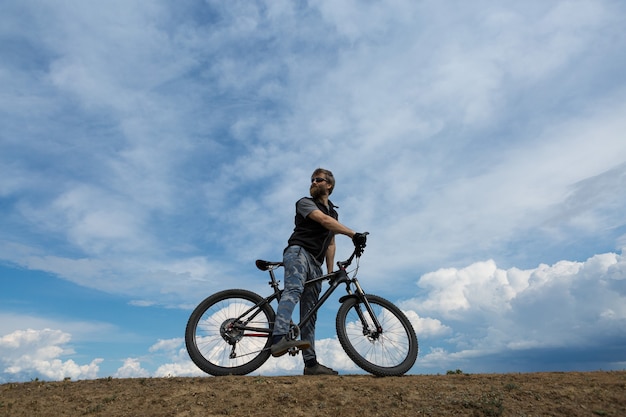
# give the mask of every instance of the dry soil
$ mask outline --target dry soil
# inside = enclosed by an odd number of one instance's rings
[[[440,416],[453,415],[478,416],[626,416],[626,371],[612,372],[498,374],[480,374],[418,375],[382,378],[364,375],[309,377],[302,376],[276,377],[256,376],[236,377],[107,379],[53,382],[34,381],[26,383],[9,383],[0,385],[0,416],[24,417],[89,416],[255,416],[259,417],[304,416],[360,417],[371,416]]]

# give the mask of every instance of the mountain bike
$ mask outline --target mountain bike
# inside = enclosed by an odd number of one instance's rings
[[[284,263],[257,260],[256,265],[260,270],[269,272],[270,279],[269,284],[274,292],[265,298],[251,291],[243,289],[230,289],[215,293],[204,300],[194,309],[187,323],[185,334],[186,348],[191,359],[204,372],[216,376],[249,374],[265,363],[270,356],[271,338],[275,315],[275,311],[271,304],[280,300],[282,292],[274,272]],[[418,353],[418,342],[414,329],[405,314],[391,302],[381,297],[365,293],[357,279],[359,261],[364,249],[364,245],[355,248],[351,256],[345,261],[337,262],[338,270],[309,281],[304,285],[309,285],[321,281],[328,281],[330,287],[320,295],[317,302],[298,324],[292,323],[288,338],[297,339],[300,334],[300,329],[319,309],[339,286],[344,284],[347,294],[339,298],[340,305],[336,317],[336,327],[337,337],[343,349],[351,360],[362,369],[377,376],[399,376],[405,374],[415,363]],[[347,269],[356,258],[356,267],[351,272]],[[288,352],[291,356],[298,354],[298,349],[293,348]]]

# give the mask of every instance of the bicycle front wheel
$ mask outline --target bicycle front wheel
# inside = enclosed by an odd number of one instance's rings
[[[219,292],[207,298],[197,306],[189,318],[185,333],[186,348],[192,361],[203,371],[215,376],[234,375],[245,375],[259,368],[270,357],[271,337],[271,330],[274,322],[275,312],[269,303],[263,303],[263,298],[255,293],[240,288]]]
[[[340,307],[336,319],[336,326],[338,338],[345,352],[360,368],[377,376],[400,376],[407,372],[415,363],[418,353],[418,341],[411,323],[403,312],[392,303],[385,299],[374,295],[365,295],[382,329],[377,329],[371,315],[363,302],[356,297],[352,297],[345,300]]]

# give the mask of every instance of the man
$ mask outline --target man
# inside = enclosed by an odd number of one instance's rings
[[[305,287],[305,282],[323,275],[321,266],[325,260],[328,273],[333,271],[335,251],[335,234],[342,234],[352,238],[354,244],[364,246],[365,236],[352,230],[338,222],[338,215],[329,197],[335,187],[335,180],[332,172],[318,167],[314,172],[311,179],[310,194],[312,198],[304,197],[296,203],[295,227],[283,256],[283,261],[285,270],[284,283],[285,287],[278,307],[273,331],[271,353],[275,357],[284,355],[290,348],[294,347],[302,350],[305,364],[304,375],[338,375],[336,371],[318,363],[314,347],[316,315],[301,329],[301,340],[288,340],[285,336],[289,330],[292,314],[299,301],[301,319],[317,301],[321,290],[321,282]]]

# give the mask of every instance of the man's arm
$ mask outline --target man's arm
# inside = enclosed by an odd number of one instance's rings
[[[325,259],[327,268],[327,272],[329,273],[333,272],[334,263],[335,249],[336,251],[335,241],[335,237],[333,236],[331,240],[327,250]]]
[[[342,234],[352,238],[356,232],[345,226],[332,217],[323,213],[320,209],[314,210],[307,216],[311,219],[319,223],[327,229],[332,232],[336,234]]]
[[[352,230],[339,222],[331,216],[324,214],[321,210],[317,209],[311,212],[307,217],[319,223],[327,229],[335,234],[344,234],[352,239],[356,233]],[[335,244],[335,236],[333,236],[326,253],[326,262],[328,273],[331,273],[334,267],[334,259],[336,247]]]

